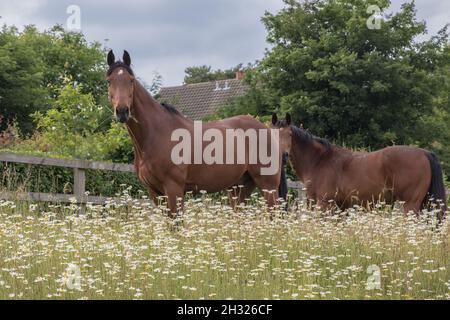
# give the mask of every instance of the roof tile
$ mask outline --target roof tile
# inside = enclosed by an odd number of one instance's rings
[[[215,82],[209,82],[171,87],[165,87],[160,90],[160,101],[176,106],[185,116],[193,120],[202,120],[205,116],[210,115],[217,111],[220,107],[224,106],[230,99],[242,95],[248,87],[241,80],[233,79],[228,80],[223,80]]]

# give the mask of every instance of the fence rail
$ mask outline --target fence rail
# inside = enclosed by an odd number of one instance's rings
[[[21,192],[23,193],[5,191],[0,193],[0,199],[9,200],[24,200],[42,202],[56,202],[67,203],[75,201],[77,203],[83,205],[87,203],[99,204],[103,204],[110,198],[101,196],[90,196],[86,195],[86,170],[98,170],[122,172],[135,172],[134,165],[82,160],[73,160],[27,156],[8,153],[0,153],[0,162],[10,163],[14,163],[60,167],[73,168],[74,176],[74,194],[61,194],[33,192]],[[302,193],[303,185],[299,182],[288,181],[288,188],[297,190],[299,197]]]
[[[0,162],[50,166],[58,167],[73,168],[74,180],[74,194],[68,194],[43,193],[33,192],[20,193],[12,192],[0,192],[0,199],[11,200],[15,199],[48,202],[59,202],[66,203],[74,201],[79,204],[93,203],[94,204],[103,204],[110,198],[101,196],[90,196],[86,195],[86,170],[100,170],[122,172],[134,172],[134,166],[127,164],[121,164],[81,160],[73,160],[28,156],[6,153],[0,153]]]
[[[83,160],[76,159],[74,160],[63,159],[53,158],[47,158],[30,156],[26,156],[14,154],[6,153],[0,153],[0,162],[7,162],[27,164],[51,166],[71,168],[86,170],[90,169],[97,170],[115,171],[124,172],[134,172],[134,166],[129,164],[111,163]]]

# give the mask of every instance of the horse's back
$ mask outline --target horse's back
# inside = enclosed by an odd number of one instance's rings
[[[416,168],[420,166],[426,165],[428,168],[428,159],[426,155],[427,151],[423,149],[415,147],[407,146],[390,146],[375,152],[380,154],[382,158],[383,164],[386,168],[390,168],[391,170],[410,169],[410,167]]]
[[[264,124],[255,118],[249,115],[241,115],[219,120],[209,122],[205,124],[205,127],[210,128],[221,128],[221,127],[233,129],[251,129],[249,128],[258,129],[263,129],[268,128]]]

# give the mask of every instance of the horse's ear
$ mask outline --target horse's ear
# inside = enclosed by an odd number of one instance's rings
[[[272,116],[272,124],[275,125],[278,123],[278,118],[276,113],[273,113]]]
[[[123,62],[128,66],[132,65],[131,64],[131,59],[129,54],[125,49],[124,51],[123,58]]]
[[[115,60],[115,56],[114,55],[113,50],[110,50],[108,53],[107,58],[107,62],[110,67],[113,63],[114,65]]]
[[[291,124],[291,117],[290,113],[286,113],[286,123],[289,127]]]

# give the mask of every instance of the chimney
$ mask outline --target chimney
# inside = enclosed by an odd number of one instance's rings
[[[236,75],[235,79],[238,80],[242,80],[245,74],[245,72],[241,70],[237,70],[235,74]]]

